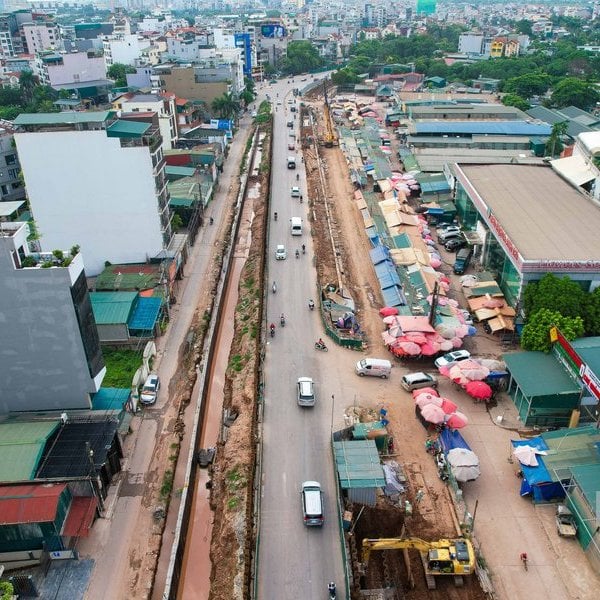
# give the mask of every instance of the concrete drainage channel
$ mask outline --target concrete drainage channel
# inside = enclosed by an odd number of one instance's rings
[[[202,371],[198,370],[199,399],[195,409],[191,438],[192,440],[187,458],[185,484],[183,488],[175,532],[164,589],[161,598],[175,600],[178,593],[189,524],[198,471],[195,456],[201,437],[203,420],[205,415],[209,380],[217,337],[215,333],[223,312],[225,292],[230,280],[232,263],[234,258],[234,249],[240,226],[240,222],[247,190],[248,177],[247,169],[240,177],[240,189],[237,197],[228,245],[225,253],[212,311],[210,323],[198,364],[203,364]],[[258,130],[254,131],[252,145],[249,154],[251,158],[250,163],[254,159]]]

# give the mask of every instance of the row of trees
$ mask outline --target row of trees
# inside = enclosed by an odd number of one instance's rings
[[[449,65],[441,58],[449,49],[456,50],[461,27],[450,26],[446,28],[436,27],[424,34],[408,38],[389,36],[381,40],[362,41],[352,47],[350,58],[346,66],[335,73],[332,78],[336,84],[358,83],[362,74],[375,75],[383,65],[398,65],[397,70],[401,72],[413,68],[429,77],[434,76],[442,77],[450,82],[459,81],[468,84],[480,77],[501,80],[500,91],[507,94],[504,103],[524,109],[529,107],[529,100],[534,96],[542,96],[552,89],[552,95],[546,103],[550,106],[561,107],[572,105],[588,110],[600,100],[600,95],[595,84],[600,78],[600,56],[577,49],[573,41],[565,41],[550,45],[546,42],[541,42],[531,55],[478,61],[468,64],[460,62]]]
[[[521,338],[521,344],[524,349],[548,352],[550,348],[549,333],[551,327],[555,326],[559,328],[565,337],[569,340],[584,336],[600,336],[600,287],[591,292],[584,291],[578,284],[567,277],[559,278],[552,274],[546,274],[543,278],[536,282],[529,283],[525,289],[523,298],[526,321]]]

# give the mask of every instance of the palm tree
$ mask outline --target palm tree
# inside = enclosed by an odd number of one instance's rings
[[[220,118],[227,119],[236,117],[240,109],[240,104],[237,98],[232,93],[226,93],[221,96],[214,99],[211,105],[213,110]]]
[[[24,104],[28,104],[32,102],[35,88],[38,86],[38,80],[32,71],[28,70],[23,70],[20,75],[19,80],[20,89]]]

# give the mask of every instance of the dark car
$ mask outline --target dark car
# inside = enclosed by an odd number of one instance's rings
[[[455,252],[462,248],[466,246],[466,240],[459,238],[450,238],[444,245],[445,249],[450,252]]]

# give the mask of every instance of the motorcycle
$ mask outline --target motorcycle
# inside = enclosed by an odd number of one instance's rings
[[[277,291],[277,285],[275,281],[274,280],[272,287],[272,292],[275,294]]]
[[[285,325],[285,317],[283,313],[282,313],[280,317],[280,323],[283,328]]]
[[[316,341],[314,346],[316,350],[318,350],[326,352],[328,351],[328,347],[326,346],[324,342],[318,341]]]
[[[299,173],[297,173],[296,176],[296,180],[299,181]]]
[[[275,325],[273,324],[271,324],[270,329],[270,336],[273,338],[275,334]]]
[[[302,245],[302,254],[304,255],[306,251],[305,245],[303,243]]]
[[[277,221],[278,217],[278,213],[276,212],[274,212],[274,220]]]
[[[335,583],[332,582],[328,584],[328,588],[329,600],[336,600],[337,595],[336,594],[336,588]]]
[[[299,251],[297,248],[295,252],[295,257],[298,258],[299,258]]]
[[[315,305],[313,300],[312,299],[308,301],[308,306],[311,311],[314,310]]]

